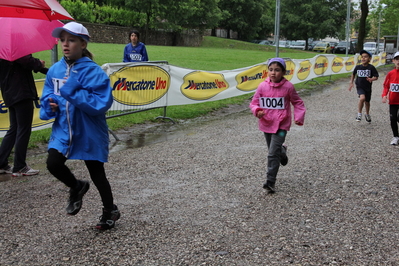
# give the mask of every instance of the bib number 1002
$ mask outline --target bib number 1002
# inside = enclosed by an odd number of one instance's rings
[[[266,109],[285,109],[284,98],[285,97],[260,97],[259,100],[260,107]]]

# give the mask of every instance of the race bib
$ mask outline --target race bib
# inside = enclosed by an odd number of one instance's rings
[[[129,55],[131,60],[134,61],[142,61],[142,55],[140,54],[131,54]]]
[[[266,109],[285,109],[285,106],[284,97],[260,97],[259,100],[260,107]]]
[[[60,90],[64,84],[66,80],[64,79],[60,79],[54,78],[52,79],[54,90],[54,94],[56,95],[60,95]]]
[[[399,84],[392,83],[391,85],[390,83],[390,91],[393,92],[399,92]]]
[[[364,78],[369,77],[370,77],[370,70],[358,70],[357,72],[357,76],[360,77]]]

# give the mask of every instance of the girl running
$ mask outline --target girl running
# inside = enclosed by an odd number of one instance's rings
[[[280,164],[285,165],[289,162],[286,153],[287,148],[284,144],[287,132],[290,128],[292,119],[291,112],[291,103],[294,107],[294,120],[296,125],[303,125],[306,110],[303,102],[291,82],[284,78],[286,71],[286,66],[285,61],[281,58],[274,58],[269,60],[268,65],[268,78],[259,85],[249,106],[252,112],[259,120],[259,128],[264,134],[268,149],[267,175],[266,182],[262,187],[270,193],[275,193],[275,188],[276,178]]]

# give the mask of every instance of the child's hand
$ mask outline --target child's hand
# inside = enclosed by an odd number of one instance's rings
[[[350,81],[350,85],[348,89],[350,91],[351,91],[353,87],[353,83],[351,82]]]
[[[264,114],[264,110],[261,110],[256,113],[256,117],[260,119],[261,118],[263,117],[265,113]]]
[[[295,121],[295,123],[296,125],[303,126],[303,123],[299,122],[300,121]]]
[[[366,80],[370,82],[371,84],[373,80],[374,82],[374,78],[367,77]]]
[[[58,110],[58,105],[54,100],[53,98],[49,98],[51,111],[53,112],[57,112]]]
[[[384,96],[383,98],[382,96],[382,103],[387,103],[388,102],[387,97],[388,96]]]

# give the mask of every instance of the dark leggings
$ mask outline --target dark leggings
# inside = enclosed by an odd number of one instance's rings
[[[100,194],[103,204],[104,208],[109,209],[113,209],[113,197],[111,188],[106,176],[104,168],[104,163],[99,161],[91,160],[84,160],[85,163],[90,175],[91,179],[97,188]],[[73,188],[77,186],[77,180],[70,170],[65,164],[67,158],[62,154],[58,151],[54,149],[49,149],[49,155],[47,159],[47,167],[51,174],[53,175],[67,186]]]
[[[391,128],[393,133],[394,138],[395,137],[399,137],[398,130],[398,117],[399,105],[389,105],[390,117]]]

